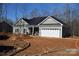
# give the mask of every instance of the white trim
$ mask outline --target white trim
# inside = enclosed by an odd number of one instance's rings
[[[39,25],[46,21],[48,18],[52,18],[53,19],[62,25],[63,25],[63,24],[53,18],[54,17],[49,16],[48,17],[43,20],[43,21],[38,24]]]
[[[51,30],[49,29],[54,30],[52,29],[56,30],[59,30],[59,34],[58,32],[59,35],[60,36],[55,38],[62,38],[62,26],[60,27],[39,27],[39,36],[41,36],[41,30],[43,29],[47,30],[45,29],[49,30],[47,29]],[[54,37],[53,35],[52,37]],[[43,37],[44,37],[44,36],[43,35]],[[46,36],[45,35],[45,37],[46,37]]]
[[[44,30],[42,31],[48,31],[51,33],[49,35],[47,32],[45,32],[45,36],[44,35],[43,33],[43,37],[48,37],[52,37],[62,38],[62,31],[61,33],[62,29],[59,27],[54,27],[56,28],[52,27],[54,28],[50,27],[41,27],[39,33],[40,31],[39,36],[42,36],[41,32],[42,33],[41,31]],[[49,31],[54,31],[54,32],[54,33],[53,33],[52,33]],[[58,34],[56,35],[53,36],[53,34],[56,33],[54,34]],[[59,31],[57,32],[55,32],[55,31]]]
[[[16,21],[15,26],[20,20],[24,20],[26,23],[30,24],[23,19],[21,17],[20,19]]]

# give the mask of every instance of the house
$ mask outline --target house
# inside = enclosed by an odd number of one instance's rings
[[[12,25],[11,25],[8,23],[4,21],[3,21],[1,22],[0,23],[0,32],[13,32],[13,28]]]
[[[59,20],[52,16],[49,16],[45,17],[37,17],[30,19],[21,18],[20,20],[16,21],[16,23],[14,25],[13,29],[13,33],[18,34],[23,34],[36,35],[44,37],[53,37],[62,38],[62,34],[63,22]]]

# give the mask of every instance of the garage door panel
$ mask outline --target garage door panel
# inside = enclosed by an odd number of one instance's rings
[[[41,30],[41,36],[50,37],[59,37],[59,34],[60,30],[56,29],[58,30],[52,29],[53,30],[47,29],[49,30],[45,29],[41,29],[40,32]]]

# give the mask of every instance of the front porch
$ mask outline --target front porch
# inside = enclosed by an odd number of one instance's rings
[[[39,27],[37,26],[32,26],[28,28],[29,30],[29,35],[39,35]]]

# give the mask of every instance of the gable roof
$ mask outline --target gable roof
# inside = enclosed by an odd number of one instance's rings
[[[42,24],[43,22],[45,22],[47,19],[51,18],[51,20],[54,19],[57,22],[57,24],[60,24],[63,25],[63,22],[59,20],[56,19],[55,17],[51,16],[46,17],[43,21],[39,23],[38,25]],[[52,21],[51,21],[52,22]]]
[[[7,22],[3,21],[2,22],[1,20],[0,25],[6,24],[12,27],[12,25]]]
[[[30,19],[22,18],[22,19],[31,25],[37,25],[49,16],[45,16],[46,17],[37,17]],[[60,20],[59,20],[56,18],[52,16],[49,17],[52,17],[53,18],[62,24],[64,24],[64,22],[63,22]]]
[[[20,18],[19,21],[18,19],[14,25],[15,27],[16,23],[17,23],[21,20],[23,20],[29,24],[29,20],[26,18]]]
[[[29,24],[30,24],[30,20],[26,18],[21,18],[28,23]]]

